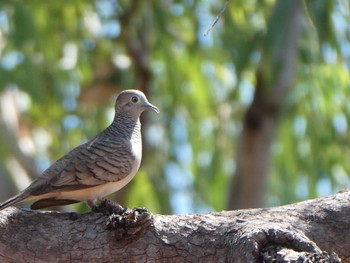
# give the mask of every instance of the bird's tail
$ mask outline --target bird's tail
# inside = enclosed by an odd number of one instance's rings
[[[10,206],[24,201],[28,198],[28,194],[22,192],[12,197],[4,202],[0,204],[0,210],[2,210]]]

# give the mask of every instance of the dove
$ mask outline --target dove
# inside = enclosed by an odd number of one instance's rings
[[[95,200],[103,200],[105,196],[113,193],[119,190],[131,181],[137,172],[141,163],[142,153],[141,131],[140,114],[146,110],[151,110],[159,114],[159,109],[155,106],[149,103],[144,93],[138,90],[125,90],[118,94],[115,104],[115,115],[111,124],[104,130],[91,140],[75,148],[54,163],[48,168],[25,189],[15,196],[0,204],[0,210],[19,203],[27,201],[36,201],[31,205],[31,209],[40,209],[53,206],[73,204],[78,202],[86,201],[91,208]]]

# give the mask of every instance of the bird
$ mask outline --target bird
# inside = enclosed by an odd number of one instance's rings
[[[119,190],[131,181],[137,172],[141,163],[142,153],[140,114],[146,110],[151,110],[159,114],[159,109],[148,101],[144,93],[138,90],[132,89],[121,91],[117,96],[115,106],[115,114],[112,123],[104,130],[91,140],[73,149],[51,165],[26,188],[15,196],[0,204],[0,211],[10,206],[27,201],[36,201],[30,206],[33,210],[62,205],[66,205],[85,201],[92,208],[95,200],[103,200],[106,196]]]

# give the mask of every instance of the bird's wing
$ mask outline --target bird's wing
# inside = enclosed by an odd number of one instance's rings
[[[28,189],[31,195],[37,196],[52,192],[71,191],[86,189],[106,183],[119,181],[127,176],[130,172],[132,168],[134,158],[128,149],[125,143],[120,143],[111,147],[111,143],[107,140],[96,140],[89,143],[84,144],[76,148],[57,161],[44,172],[40,177],[36,179]]]
[[[92,161],[87,162],[87,166],[95,178],[102,180],[106,182],[115,182],[121,180],[127,176],[131,171],[133,167],[135,161],[135,157],[132,152],[131,148],[131,144],[129,140],[117,141],[109,137],[99,140],[89,145],[87,149],[92,157]]]

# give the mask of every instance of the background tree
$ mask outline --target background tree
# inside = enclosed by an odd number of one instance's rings
[[[40,1],[0,1],[0,134],[0,181],[0,196],[2,200],[27,185],[28,181],[73,147],[92,137],[109,123],[113,109],[112,95],[125,88],[136,87],[146,92],[151,101],[161,109],[162,116],[146,116],[144,129],[145,151],[141,171],[117,200],[127,206],[147,206],[152,212],[175,213],[202,212],[227,208],[227,199],[230,207],[277,205],[327,194],[349,185],[349,92],[349,4],[347,0],[279,1],[252,1],[230,0],[220,20],[207,36],[203,35],[224,5],[226,1],[147,1],[83,0],[48,3]],[[282,94],[275,93],[279,78],[287,62],[291,64],[292,70]],[[272,125],[268,130],[254,129],[254,141],[247,135],[249,124],[264,121],[261,117],[271,118]],[[251,157],[246,151],[260,146],[259,155]],[[242,167],[263,167],[252,172]],[[84,205],[74,207],[83,211]]]

